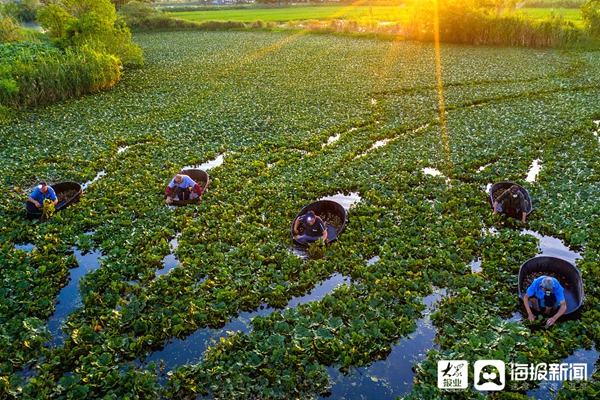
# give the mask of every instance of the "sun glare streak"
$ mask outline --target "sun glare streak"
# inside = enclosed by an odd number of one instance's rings
[[[439,26],[439,2],[436,0],[434,6],[434,39],[435,47],[436,69],[440,116],[442,135],[443,145],[445,156],[445,161],[446,175],[451,178],[452,175],[452,164],[450,155],[449,138],[446,124],[445,107],[443,88],[441,62]]]
[[[295,39],[309,32],[309,30],[305,29],[304,30],[285,38],[278,42],[272,45],[259,50],[255,53],[245,58],[241,61],[240,65],[244,65],[251,62],[264,55],[270,52],[277,50],[286,44]],[[349,10],[356,7],[361,5],[368,0],[359,0],[337,12],[327,18],[331,19],[337,18],[340,14],[341,15],[345,14]],[[231,71],[239,66],[233,66],[223,71],[226,73]]]
[[[360,0],[353,3],[339,11],[333,14],[328,18],[331,18],[332,19],[344,14],[349,10],[361,5],[367,1],[368,0]]]

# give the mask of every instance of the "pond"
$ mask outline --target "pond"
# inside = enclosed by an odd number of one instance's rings
[[[561,258],[574,264],[577,259],[581,258],[580,254],[571,250],[559,239],[549,236],[542,235],[532,230],[523,230],[520,234],[528,234],[534,236],[540,240],[539,249],[539,255],[551,256]]]

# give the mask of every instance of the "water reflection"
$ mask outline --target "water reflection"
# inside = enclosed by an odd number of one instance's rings
[[[162,262],[163,264],[163,268],[157,270],[155,274],[155,279],[162,275],[168,274],[172,269],[176,267],[179,263],[175,253],[178,247],[178,240],[179,234],[173,239],[172,239],[170,243],[171,253],[163,258]]]
[[[224,157],[226,153],[218,155],[215,159],[214,159],[198,165],[194,165],[186,166],[181,168],[182,170],[189,169],[195,169],[206,170],[217,167],[223,164],[224,160]]]
[[[532,163],[528,172],[528,174],[525,180],[527,182],[533,182],[537,180],[537,177],[541,168],[540,160],[536,158]]]
[[[15,244],[14,247],[15,250],[20,250],[29,253],[35,248],[35,245],[34,245],[30,243],[28,244],[22,244],[24,245]]]
[[[206,350],[214,343],[236,332],[248,333],[252,330],[251,323],[252,319],[258,316],[264,316],[279,310],[263,305],[256,311],[252,312],[242,312],[238,317],[233,319],[222,328],[216,329],[207,328],[199,329],[184,339],[175,338],[168,342],[162,350],[154,352],[144,359],[144,364],[151,362],[163,366],[165,373],[158,379],[163,383],[167,379],[166,373],[178,366],[199,363]],[[318,285],[306,295],[291,299],[286,308],[295,308],[310,301],[319,301],[342,284],[348,286],[352,279],[337,273]]]
[[[539,255],[550,256],[561,258],[575,264],[575,260],[581,258],[580,254],[571,250],[559,239],[549,236],[545,236],[538,233],[534,231],[529,230],[525,230],[520,233],[523,234],[528,234],[538,238],[540,242],[539,247]]]
[[[373,265],[374,264],[380,260],[380,256],[375,256],[373,257],[367,261],[366,265],[369,266]]]
[[[585,364],[586,368],[586,380],[589,380],[595,369],[594,364],[598,361],[599,355],[598,351],[593,347],[589,350],[585,350],[581,349],[576,351],[570,356],[557,363],[560,364],[567,364],[567,369],[572,364]],[[534,398],[540,400],[552,400],[557,397],[552,393],[559,390],[562,388],[562,380],[551,381],[549,380],[545,380],[540,383],[538,388],[527,391],[527,396],[530,398]]]
[[[310,256],[306,247],[301,247],[296,245],[292,245],[289,250],[289,253],[297,257],[303,259],[306,263],[310,258]]]
[[[481,272],[482,268],[481,269],[482,260],[478,258],[478,259],[473,260],[470,264],[471,270],[473,274]]]
[[[477,173],[479,173],[486,169],[489,166],[493,164],[487,164],[482,166],[477,170]]]
[[[105,175],[106,175],[106,173],[105,171],[101,171],[97,173],[97,175],[92,180],[82,184],[82,190],[85,190],[89,185],[93,183],[100,178]]]
[[[442,175],[442,173],[438,170],[433,168],[427,167],[426,167],[422,169],[422,170],[424,174],[435,176]]]
[[[391,139],[387,138],[389,139],[385,139],[377,141],[368,149],[363,153],[362,154],[355,157],[354,160],[365,156],[371,151],[379,147],[381,147],[387,145],[390,141],[394,140],[393,138]]]
[[[424,313],[424,317],[416,321],[416,331],[407,338],[401,339],[398,345],[392,347],[391,353],[383,360],[378,361],[368,367],[358,368],[350,375],[344,375],[335,367],[327,368],[333,386],[327,397],[331,399],[389,399],[407,394],[413,390],[415,374],[412,369],[413,365],[426,359],[426,354],[429,349],[440,349],[434,342],[436,331],[429,317],[435,308],[435,304],[445,293],[445,289],[435,291],[432,295],[423,298],[423,303],[428,307]]]
[[[333,143],[334,143],[340,139],[341,135],[341,133],[339,133],[333,136],[330,136],[327,141],[327,143],[322,144],[322,147],[324,147]]]
[[[79,266],[70,270],[70,274],[67,285],[62,288],[56,300],[54,312],[47,323],[47,328],[51,334],[51,344],[57,347],[63,345],[64,335],[60,328],[66,320],[67,315],[81,305],[81,299],[79,295],[79,281],[85,274],[98,268],[100,265],[99,257],[102,255],[98,252],[83,252],[76,249],[74,253],[78,261]]]
[[[343,206],[345,210],[349,210],[354,204],[362,200],[357,192],[352,192],[348,195],[341,193],[335,195],[321,198],[320,200],[331,200],[336,202]]]

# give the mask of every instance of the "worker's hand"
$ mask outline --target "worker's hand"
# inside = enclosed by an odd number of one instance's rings
[[[41,204],[39,202],[35,201],[35,204],[37,208],[42,208]]]
[[[548,319],[546,323],[547,326],[552,326],[556,321],[557,320],[553,317],[552,317]]]
[[[171,197],[169,196],[167,196],[166,201],[167,204],[170,204],[171,202]]]
[[[523,225],[526,225],[526,220],[524,217],[521,222],[522,222]]]
[[[530,322],[533,322],[535,319],[535,315],[534,317],[533,313],[529,312],[528,314],[528,318]]]
[[[493,215],[495,215],[499,213],[497,212],[499,211],[495,210],[493,211]]]

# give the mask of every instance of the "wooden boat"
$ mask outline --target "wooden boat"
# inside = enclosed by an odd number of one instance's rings
[[[171,205],[181,206],[191,204],[197,204],[200,200],[200,196],[206,192],[208,186],[210,181],[208,173],[203,170],[197,169],[186,169],[179,172],[180,174],[187,175],[202,187],[202,192],[199,196],[186,200],[180,200],[176,197],[171,200]]]
[[[325,224],[327,231],[327,243],[335,241],[345,228],[347,221],[347,213],[343,206],[336,202],[331,200],[320,200],[306,206],[297,214],[292,223],[290,233],[294,242],[295,243],[301,246],[307,246],[310,242],[305,241],[303,236],[296,238],[293,231],[294,225],[297,219],[305,214],[309,211],[313,211],[318,216],[322,219]],[[300,230],[304,229],[301,225]]]
[[[506,181],[502,181],[493,184],[490,188],[489,192],[491,204],[493,208],[494,200],[507,190],[513,185],[516,185],[523,194],[528,202],[529,208],[526,212],[527,216],[533,211],[531,198],[527,190],[522,186],[518,184]],[[522,216],[520,215],[510,215],[511,216],[519,218]],[[503,210],[502,213],[509,215]]]
[[[520,268],[518,276],[518,284],[519,296],[522,300],[526,291],[533,280],[538,277],[543,275],[556,278],[563,287],[567,309],[561,318],[564,319],[575,316],[577,312],[583,304],[584,296],[583,282],[579,270],[570,262],[557,257],[545,256],[537,256],[526,261]],[[535,313],[537,311],[532,309]]]
[[[75,182],[62,182],[50,186],[54,191],[57,197],[58,202],[55,207],[55,213],[69,206],[77,201],[80,197],[82,193],[82,189],[81,185]],[[42,210],[37,208],[31,202],[25,202],[25,208],[29,219],[40,219],[42,215]]]

